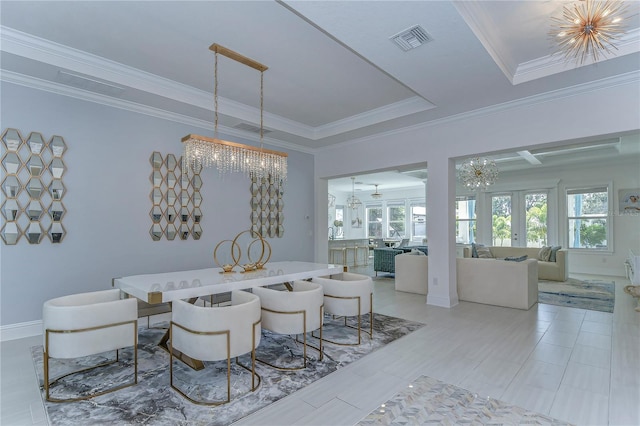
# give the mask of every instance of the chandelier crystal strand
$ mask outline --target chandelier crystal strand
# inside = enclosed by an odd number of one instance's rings
[[[582,0],[577,2],[572,6],[564,6],[561,18],[552,17],[553,25],[550,33],[557,41],[559,48],[564,53],[566,60],[576,60],[581,66],[590,56],[595,63],[600,59],[600,55],[611,54],[618,49],[615,43],[624,32],[624,23],[626,12],[626,6],[622,1],[610,0],[603,1],[593,0]]]
[[[282,152],[269,150],[264,148],[264,71],[269,68],[235,52],[214,43],[209,49],[215,51],[214,92],[214,108],[215,112],[214,131],[214,138],[190,134],[181,139],[184,144],[183,165],[187,165],[184,170],[197,169],[204,167],[216,167],[220,174],[226,173],[241,172],[250,177],[273,179],[281,184],[287,180],[287,154]],[[260,146],[256,147],[218,139],[218,53],[260,71]]]
[[[474,157],[464,162],[459,169],[458,174],[459,179],[464,186],[471,189],[479,189],[483,190],[496,182],[499,173],[495,161],[485,158]]]

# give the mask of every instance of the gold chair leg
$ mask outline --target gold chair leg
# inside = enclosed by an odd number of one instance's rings
[[[297,334],[294,340],[299,343],[303,343],[303,365],[298,367],[285,367],[276,365],[262,359],[256,357],[256,361],[278,370],[283,371],[293,371],[305,369],[307,366],[306,347],[307,349],[306,336],[306,310],[296,311],[278,311],[272,310],[262,307],[262,310],[265,311],[280,314],[290,314],[288,315],[302,314],[303,318],[303,342],[299,342],[297,339]],[[317,350],[317,348],[313,347],[312,348]]]
[[[231,391],[230,380],[231,369],[230,346],[230,334],[228,330],[221,332],[212,332],[208,333],[202,332],[195,332],[184,327],[172,321],[170,324],[169,334],[171,342],[173,342],[172,336],[174,324],[175,325],[189,332],[199,334],[225,334],[227,342],[227,399],[223,401],[205,401],[193,399],[177,386],[173,382],[173,348],[171,345],[169,349],[170,357],[170,386],[182,396],[195,404],[207,406],[218,406],[230,402]]]
[[[361,319],[362,315],[357,315],[358,326],[356,327],[347,324],[347,317],[345,316],[343,317],[344,321],[344,326],[358,331],[358,343],[344,343],[324,338],[325,341],[336,345],[343,346],[357,346],[362,343],[361,332],[369,334],[370,338],[373,339],[373,293],[370,293],[370,329],[368,332],[363,330],[361,326]],[[340,299],[358,299],[358,312],[362,311],[361,310],[360,297],[343,297],[333,296],[325,294],[325,297],[328,297]],[[313,334],[312,332],[312,337],[319,338]]]
[[[255,391],[261,384],[261,376],[255,372],[256,360],[256,327],[262,322],[259,320],[253,324],[252,339],[251,363],[251,368],[244,365],[239,362],[239,357],[236,357],[236,364],[245,369],[251,372],[252,376],[252,381],[251,392]],[[258,378],[258,385],[255,384],[255,379],[256,375]]]
[[[59,330],[51,330],[47,329],[45,332],[45,347],[43,351],[43,358],[44,380],[43,387],[45,391],[45,397],[47,401],[56,403],[63,402],[73,402],[86,400],[122,389],[132,386],[138,383],[137,333],[138,331],[137,320],[126,322],[97,327],[95,329],[105,328],[127,324],[131,323],[134,331],[134,343],[133,347],[134,355],[134,381],[116,386],[81,397],[60,399],[50,397],[50,387],[63,378],[83,372],[100,368],[119,362],[119,350],[116,350],[116,356],[115,360],[109,361],[93,366],[71,372],[58,377],[50,382],[49,334],[54,333],[87,331],[89,329],[63,331]]]

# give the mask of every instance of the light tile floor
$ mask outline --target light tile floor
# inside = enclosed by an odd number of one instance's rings
[[[640,425],[640,313],[634,311],[635,300],[622,291],[628,280],[617,277],[574,276],[578,278],[598,278],[616,280],[616,301],[614,314],[540,304],[526,311],[463,302],[450,309],[426,305],[424,296],[394,291],[392,279],[376,281],[374,298],[375,312],[426,323],[425,327],[277,402],[239,421],[237,425],[354,425],[422,374],[497,399],[580,425]],[[0,353],[0,411],[0,425],[46,425],[47,421],[28,348],[41,343],[40,336],[2,342]],[[157,316],[156,321],[167,320],[166,316]],[[368,273],[372,266],[358,271]]]

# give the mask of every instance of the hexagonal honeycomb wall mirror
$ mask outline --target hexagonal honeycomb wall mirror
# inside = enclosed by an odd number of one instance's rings
[[[150,157],[151,171],[150,180],[152,187],[150,197],[152,206],[149,214],[152,223],[149,233],[153,241],[160,241],[164,236],[168,241],[179,240],[187,240],[190,236],[195,240],[199,240],[202,234],[201,220],[202,214],[200,207],[202,196],[200,191],[202,187],[201,170],[192,170],[187,174],[182,171],[183,164],[182,157],[176,157],[173,153],[165,156],[158,152],[153,152]]]
[[[60,243],[64,238],[66,231],[62,224],[62,219],[66,210],[63,204],[63,197],[67,191],[62,178],[67,169],[62,157],[68,148],[62,136],[54,135],[47,141],[40,132],[31,132],[25,140],[18,129],[8,128],[3,131],[1,139],[2,155],[1,165],[4,177],[1,184],[1,188],[4,198],[0,211],[2,218],[2,225],[0,229],[0,237],[5,245],[16,245],[22,238],[30,244],[40,244],[46,235],[51,243]]]
[[[272,238],[276,237],[281,238],[284,232],[284,218],[283,183],[270,178],[260,178],[252,177],[250,187],[251,198],[250,202],[251,210],[250,216],[251,226],[251,230],[258,233],[264,238],[268,237]]]

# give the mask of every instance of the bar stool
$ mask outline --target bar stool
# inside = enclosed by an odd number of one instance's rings
[[[339,254],[341,257],[341,262],[343,266],[347,266],[347,260],[346,247],[335,247],[330,249],[330,260],[332,264],[336,264],[336,254]]]
[[[353,266],[356,266],[356,247],[354,246],[346,246],[345,249],[345,261],[344,266],[348,265],[349,253],[350,252],[354,253],[353,254]]]
[[[361,253],[362,254],[363,262],[364,265],[368,265],[369,246],[360,246],[356,245],[354,248],[354,266],[358,265],[359,254]]]

